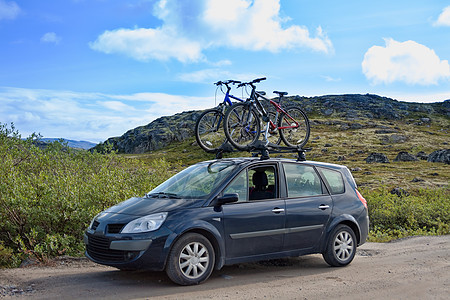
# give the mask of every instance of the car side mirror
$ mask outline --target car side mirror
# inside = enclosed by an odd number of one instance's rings
[[[230,194],[226,194],[221,197],[217,198],[214,202],[215,207],[216,206],[219,206],[224,204],[236,202],[239,200],[239,195],[236,193],[232,193]]]

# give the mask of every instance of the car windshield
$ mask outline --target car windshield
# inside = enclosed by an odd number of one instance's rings
[[[207,198],[235,168],[236,163],[231,161],[215,161],[196,164],[180,172],[158,186],[147,194],[147,197],[170,198],[199,199]]]

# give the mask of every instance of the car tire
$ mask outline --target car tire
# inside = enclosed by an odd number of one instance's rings
[[[335,228],[329,236],[326,249],[324,253],[322,253],[324,260],[331,266],[336,267],[340,267],[348,265],[352,261],[354,257],[356,252],[357,242],[355,234],[352,229],[348,225],[340,224]]]
[[[202,283],[209,278],[213,270],[215,262],[215,254],[214,249],[209,240],[202,235],[195,233],[189,233],[180,237],[173,246],[169,254],[168,262],[166,268],[166,272],[169,278],[174,282],[180,285],[193,285]]]

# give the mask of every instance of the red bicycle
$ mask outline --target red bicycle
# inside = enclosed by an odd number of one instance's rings
[[[264,135],[265,145],[275,144],[279,144],[281,140],[289,147],[300,149],[307,143],[310,135],[310,125],[309,120],[305,112],[297,106],[293,105],[284,108],[280,106],[282,99],[288,93],[284,92],[274,91],[278,96],[278,100],[276,101],[264,97],[265,93],[256,91],[256,84],[267,78],[259,78],[249,82],[239,84],[238,87],[242,87],[247,86],[251,87],[250,97],[247,101],[233,104],[227,111],[224,118],[224,132],[229,142],[236,148],[244,151],[252,149],[259,138],[261,131]],[[260,98],[266,100],[274,109],[274,111],[268,112],[261,103]],[[264,125],[261,127],[261,119]]]

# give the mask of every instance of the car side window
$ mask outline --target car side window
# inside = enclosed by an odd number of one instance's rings
[[[323,194],[322,184],[320,178],[316,172],[313,167],[309,166],[291,163],[283,164],[286,179],[288,196],[289,198],[319,195]]]
[[[331,190],[331,194],[340,194],[345,192],[345,187],[344,182],[342,176],[340,172],[328,169],[322,168],[320,168],[320,170],[328,184]]]
[[[248,200],[247,196],[248,194],[248,185],[247,174],[246,170],[244,170],[232,181],[224,191],[223,194],[228,194],[237,193],[239,196],[238,202],[243,202]]]
[[[259,200],[272,199],[277,197],[277,183],[275,167],[273,166],[262,166],[258,167],[249,169],[248,174],[249,184],[249,200]]]

